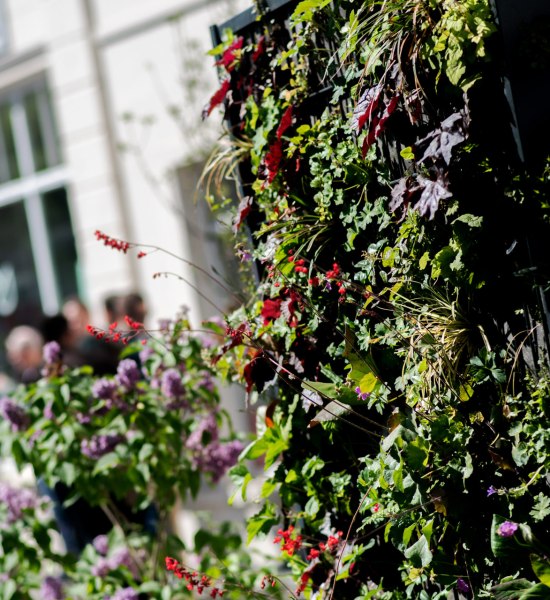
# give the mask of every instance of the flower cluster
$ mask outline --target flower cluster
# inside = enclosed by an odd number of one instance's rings
[[[219,481],[229,468],[235,464],[239,455],[245,446],[238,440],[234,440],[224,443],[219,440],[219,432],[215,414],[208,414],[199,424],[196,428],[189,436],[186,442],[186,447],[192,452],[194,461],[196,468],[204,472],[210,473],[214,482]]]
[[[188,591],[195,591],[200,595],[205,589],[209,589],[209,594],[211,598],[221,597],[225,594],[225,590],[214,586],[212,586],[212,581],[207,575],[202,575],[195,571],[190,571],[177,560],[171,557],[166,557],[165,559],[166,569],[174,573],[174,575],[180,579],[185,579]]]
[[[2,397],[0,400],[0,413],[3,417],[5,419],[10,422],[13,431],[23,431],[28,428],[30,421],[29,417],[25,410],[10,398],[6,397]]]
[[[130,391],[134,389],[137,383],[141,378],[141,374],[136,362],[132,359],[128,358],[120,361],[117,368],[116,381],[120,386],[126,389],[126,391]]]
[[[125,255],[131,247],[133,247],[130,243],[110,236],[98,230],[95,231],[95,236],[98,241],[103,241],[104,245],[114,249],[123,252]]]
[[[302,546],[303,541],[301,535],[294,535],[294,526],[290,525],[287,530],[280,529],[277,531],[277,535],[272,542],[277,543],[281,543],[281,551],[286,552],[289,556],[293,556]]]
[[[0,481],[0,502],[6,506],[7,510],[7,523],[13,523],[22,518],[24,510],[33,509],[37,507],[38,500],[34,492],[26,488],[16,488]]]
[[[125,440],[125,436],[121,434],[98,434],[93,436],[89,439],[85,439],[81,441],[81,453],[91,459],[96,460],[113,451],[118,444]]]
[[[63,600],[65,597],[63,587],[63,583],[60,577],[47,576],[43,581],[40,590],[40,596],[41,600]]]
[[[518,529],[518,524],[510,521],[505,521],[501,523],[497,530],[497,534],[502,537],[511,537],[515,534]]]
[[[122,566],[127,567],[136,580],[139,576],[139,571],[135,562],[128,548],[126,547],[118,547],[110,557],[104,556],[100,557],[96,563],[92,568],[92,575],[104,578],[106,575]],[[102,549],[104,549],[104,542],[100,540],[99,544]],[[98,548],[95,543],[94,543],[94,547]],[[95,542],[99,539],[95,538],[94,542]]]

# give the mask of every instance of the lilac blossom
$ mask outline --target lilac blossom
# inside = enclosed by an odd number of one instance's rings
[[[120,434],[105,434],[103,435],[99,434],[93,436],[89,439],[82,440],[81,445],[81,450],[84,455],[92,459],[98,459],[112,451],[121,442],[125,440],[124,436]]]
[[[134,389],[141,377],[139,369],[136,362],[131,359],[124,359],[118,364],[116,379],[117,383],[129,391]]]
[[[462,593],[470,593],[471,589],[468,583],[462,578],[458,578],[456,586],[458,591]]]
[[[497,528],[497,534],[502,537],[512,537],[518,529],[518,525],[516,523],[509,521],[505,521]]]
[[[41,587],[41,596],[40,596],[42,600],[62,600],[65,598],[63,590],[63,585],[61,579],[58,577],[47,576],[43,581]]]
[[[22,431],[28,428],[30,421],[28,415],[22,407],[18,405],[11,399],[7,397],[2,397],[0,400],[0,413],[4,418],[10,422],[13,431]]]
[[[138,600],[139,596],[138,592],[132,588],[127,587],[117,591],[109,600]]]
[[[50,341],[43,346],[43,359],[46,365],[50,366],[61,361],[61,348],[58,342],[54,341]]]
[[[186,443],[187,448],[193,451],[201,451],[204,447],[204,442],[208,443],[214,441],[218,441],[219,435],[215,414],[211,413],[201,421],[194,431],[189,436]]]
[[[99,535],[94,538],[92,542],[93,546],[98,553],[104,556],[108,553],[109,546],[108,537],[105,535]]]
[[[14,488],[4,483],[0,483],[0,503],[5,504],[7,508],[7,523],[13,523],[22,518],[23,510],[35,508],[37,504],[37,497],[32,491],[26,488]]]
[[[139,358],[141,363],[145,365],[146,361],[154,355],[154,353],[153,349],[148,346],[145,346],[139,353]]]
[[[92,396],[97,399],[109,400],[113,400],[116,394],[117,389],[117,385],[115,381],[110,380],[103,378],[96,380],[92,386]]]
[[[161,392],[166,398],[173,399],[179,399],[185,392],[180,372],[173,368],[169,368],[162,374],[161,385]]]
[[[498,493],[498,491],[495,487],[491,485],[487,490],[487,497],[491,497],[490,496]]]
[[[53,411],[53,402],[51,401],[46,404],[46,405],[44,409],[44,417],[49,420],[53,420],[55,419],[55,415]]]
[[[110,566],[111,570],[115,570],[121,566],[126,566],[136,578],[140,575],[136,567],[136,565],[127,547],[120,547],[114,551],[109,561]]]
[[[97,577],[104,578],[111,570],[111,565],[110,561],[106,558],[101,557],[91,569],[92,574]]]

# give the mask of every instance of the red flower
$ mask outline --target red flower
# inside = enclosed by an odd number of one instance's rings
[[[261,314],[264,320],[264,326],[269,324],[269,322],[278,318],[281,314],[281,310],[282,298],[276,299],[268,299],[264,300],[262,309]]]
[[[238,56],[238,50],[242,49],[243,43],[243,37],[238,37],[224,52],[221,59],[217,60],[215,65],[219,66],[223,65],[228,72],[232,71],[235,67],[235,62]]]
[[[264,164],[266,168],[267,172],[267,180],[269,184],[274,180],[280,169],[280,165],[282,158],[282,145],[281,140],[277,140],[274,144],[271,145],[267,153],[264,158]]]
[[[222,103],[225,99],[230,88],[230,79],[228,78],[223,81],[221,86],[215,93],[211,98],[207,106],[203,109],[202,118],[204,119],[209,116],[214,108]]]
[[[290,105],[285,111],[282,116],[281,120],[276,133],[277,139],[280,140],[285,131],[292,125],[292,119],[293,107],[294,106]]]

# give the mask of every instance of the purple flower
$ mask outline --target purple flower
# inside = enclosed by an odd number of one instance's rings
[[[464,593],[470,593],[471,589],[468,583],[462,578],[458,578],[456,585],[458,591]]]
[[[219,481],[230,467],[234,466],[237,461],[239,455],[242,451],[244,446],[240,441],[236,440],[226,443],[221,443],[216,440],[203,448],[201,452],[195,454],[194,458],[196,466],[201,470],[210,474],[214,482]]]
[[[99,558],[95,565],[91,569],[92,574],[97,577],[104,578],[111,570],[111,564],[109,560],[105,558]]]
[[[61,579],[57,577],[47,576],[43,581],[41,587],[41,596],[40,596],[42,600],[64,600],[63,585]]]
[[[203,450],[205,445],[213,441],[218,441],[219,435],[215,414],[211,413],[201,421],[194,431],[190,434],[187,440],[186,445],[190,450],[199,452]]]
[[[498,493],[498,490],[491,485],[487,490],[487,497],[491,497],[490,496]]]
[[[370,393],[366,392],[362,392],[360,387],[358,386],[357,386],[354,391],[355,391],[358,397],[358,399],[363,401],[367,399],[369,397]]]
[[[13,431],[22,431],[28,428],[30,421],[28,416],[24,409],[15,403],[14,401],[7,397],[2,397],[0,400],[0,413],[4,418],[10,422]]]
[[[61,361],[61,348],[58,342],[54,341],[50,341],[43,346],[43,359],[46,365],[50,366]]]
[[[141,377],[139,369],[136,362],[131,359],[124,359],[118,364],[117,371],[116,380],[119,385],[125,388],[129,391],[135,388],[136,383],[140,380]]]
[[[110,559],[109,562],[111,570],[115,570],[121,566],[126,566],[131,572],[136,579],[139,575],[136,565],[132,557],[128,548],[124,547],[119,547],[121,548],[116,549]]]
[[[98,434],[89,439],[85,439],[81,441],[81,452],[90,459],[98,459],[112,451],[121,442],[125,440],[124,436],[120,434],[108,434],[102,435]]]
[[[512,537],[518,529],[518,525],[516,523],[509,521],[505,521],[497,528],[497,534],[502,537]]]
[[[91,419],[90,415],[80,412],[79,412],[75,414],[77,421],[81,424],[85,425],[90,423]]]
[[[44,416],[46,419],[53,420],[55,419],[55,415],[53,411],[53,402],[51,401],[46,404],[46,405],[44,409]]]
[[[141,364],[145,364],[149,358],[154,355],[154,353],[153,349],[148,346],[145,346],[139,353],[139,357]]]
[[[96,551],[100,554],[104,556],[107,554],[109,546],[108,539],[107,535],[99,535],[94,538],[92,544]]]
[[[172,368],[167,370],[162,374],[161,385],[161,392],[166,398],[173,399],[178,399],[183,395],[185,391],[183,386],[180,372]]]
[[[127,587],[117,591],[111,598],[111,600],[138,600],[139,596],[138,592],[132,588]]]
[[[92,386],[92,396],[97,399],[109,400],[113,400],[117,390],[117,382],[103,378],[96,380]]]
[[[8,514],[7,515],[7,523],[13,523],[22,518],[24,509],[32,509],[36,507],[37,503],[37,497],[31,490],[24,488],[19,489],[0,482],[0,502],[6,505]]]

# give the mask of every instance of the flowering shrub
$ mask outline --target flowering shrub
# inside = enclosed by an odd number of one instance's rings
[[[230,474],[244,499],[253,476],[248,463],[263,456],[266,472],[261,485],[262,507],[248,522],[249,540],[280,527],[275,540],[295,580],[294,596],[328,598],[548,597],[550,573],[548,468],[548,346],[542,323],[546,317],[532,292],[533,285],[549,286],[548,278],[512,240],[543,244],[549,233],[545,210],[549,178],[536,166],[529,171],[518,164],[499,78],[500,56],[489,2],[407,1],[390,3],[302,2],[259,17],[254,27],[227,33],[225,43],[216,49],[222,84],[205,109],[205,116],[223,102],[244,194],[234,216],[234,231],[249,229],[250,235],[237,235],[237,253],[254,260],[261,280],[252,284],[250,301],[228,317],[230,335],[215,364],[243,384],[257,412],[257,433]],[[210,180],[236,167],[215,158],[207,169]],[[541,276],[529,281],[530,267]]]
[[[202,334],[192,332],[184,316],[163,326],[163,330],[143,344],[128,345],[114,376],[96,377],[88,367],[69,369],[63,365],[59,347],[55,342],[45,345],[43,378],[36,383],[18,388],[12,397],[1,399],[3,453],[13,456],[20,467],[31,464],[36,475],[49,490],[65,489],[69,507],[78,497],[103,511],[114,526],[112,533],[94,538],[79,558],[51,551],[52,522],[46,517],[53,510],[50,503],[29,490],[0,485],[0,509],[2,513],[2,551],[0,569],[4,598],[29,598],[30,590],[40,590],[41,598],[55,600],[68,597],[90,600],[151,598],[174,599],[190,596],[192,592],[169,580],[164,568],[164,552],[180,556],[184,545],[174,536],[166,536],[168,517],[177,497],[197,496],[202,481],[216,483],[236,461],[244,446],[233,434],[227,415],[223,411],[211,364],[203,355],[203,338],[210,344],[217,334],[206,327]],[[214,536],[205,542],[199,534],[197,548],[188,548],[186,556],[200,563],[202,553],[216,544],[216,554],[233,558],[237,575],[227,574],[228,581],[244,581],[247,575],[246,557],[240,556],[240,539],[233,535],[221,536],[217,543]],[[149,532],[137,533],[137,524],[155,507],[158,536],[152,535],[155,523],[150,520],[144,523]],[[203,577],[220,577],[217,566],[203,561]],[[256,575],[251,574],[248,582],[253,588]],[[108,335],[117,335],[117,327],[111,327]],[[38,509],[46,502],[50,512]],[[81,526],[87,531],[84,514]],[[64,582],[57,576],[64,571]]]

